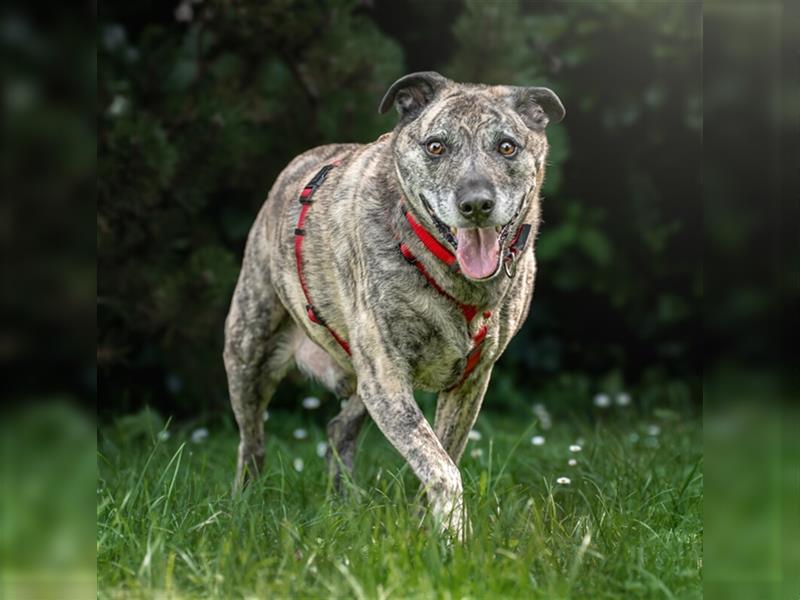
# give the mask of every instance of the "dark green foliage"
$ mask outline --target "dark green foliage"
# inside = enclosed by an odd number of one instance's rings
[[[369,141],[391,126],[390,120],[377,116],[376,104],[385,84],[402,73],[400,50],[366,18],[355,14],[353,2],[328,2],[322,11],[316,3],[284,3],[250,4],[220,2],[193,6],[199,13],[188,27],[168,23],[147,25],[134,34],[111,20],[101,25],[100,177],[98,218],[100,361],[102,382],[115,402],[130,391],[133,406],[148,401],[174,409],[189,408],[155,395],[165,389],[202,407],[222,406],[225,396],[221,358],[222,322],[236,278],[246,233],[275,176],[292,157],[311,146],[340,139]]]
[[[493,388],[493,406],[500,408],[527,402],[535,396],[588,395],[599,389],[612,391],[646,382],[668,398],[673,385],[689,385],[696,400],[699,281],[700,26],[698,6],[692,3],[552,3],[454,1],[431,7],[413,1],[402,11],[395,3],[347,0],[250,2],[217,0],[191,4],[191,21],[180,21],[161,4],[101,7],[99,34],[98,358],[104,395],[101,411],[125,411],[149,402],[172,414],[223,408],[227,397],[221,361],[222,323],[236,277],[247,230],[275,177],[293,156],[312,146],[333,141],[368,142],[393,126],[395,115],[378,116],[377,105],[388,84],[411,68],[431,68],[457,80],[551,86],[568,107],[565,123],[549,128],[552,150],[544,194],[544,224],[538,244],[540,272],[530,320],[500,364]]]

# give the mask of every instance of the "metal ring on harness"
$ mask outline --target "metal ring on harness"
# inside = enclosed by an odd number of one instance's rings
[[[510,251],[503,261],[503,268],[505,273],[509,278],[513,278],[516,272],[516,267],[518,256],[518,252]]]

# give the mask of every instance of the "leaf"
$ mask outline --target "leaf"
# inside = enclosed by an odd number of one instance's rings
[[[592,258],[598,265],[606,266],[610,263],[613,253],[611,246],[605,234],[596,229],[588,229],[581,232],[579,242],[588,256]]]

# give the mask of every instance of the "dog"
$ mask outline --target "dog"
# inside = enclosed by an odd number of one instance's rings
[[[318,147],[299,155],[280,173],[249,233],[243,263],[225,325],[224,359],[232,407],[240,433],[234,489],[238,489],[262,469],[264,457],[263,413],[279,382],[293,365],[346,401],[328,427],[330,473],[338,486],[345,471],[352,471],[358,433],[368,414],[421,481],[431,513],[442,530],[463,538],[469,527],[464,511],[462,480],[457,466],[480,409],[494,365],[527,317],[533,292],[536,265],[533,248],[540,221],[540,195],[548,149],[545,127],[564,118],[565,110],[557,95],[548,88],[456,83],[435,72],[417,72],[402,77],[391,85],[378,107],[382,114],[395,107],[400,117],[394,129],[370,144],[335,144]],[[438,393],[434,425],[429,424],[413,398],[415,388]]]

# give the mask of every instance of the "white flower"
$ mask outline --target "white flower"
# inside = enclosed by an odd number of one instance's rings
[[[119,116],[123,114],[127,111],[129,106],[129,102],[127,98],[121,95],[116,95],[113,99],[107,110],[107,112],[110,116],[115,117]]]
[[[625,392],[621,392],[616,395],[616,404],[621,407],[629,406],[631,402],[631,398],[629,394]]]
[[[262,418],[263,422],[267,422],[270,416],[268,409],[263,412]]]
[[[304,463],[302,459],[298,457],[293,460],[293,468],[298,472],[302,472],[304,468]]]
[[[544,445],[545,441],[545,437],[540,435],[536,435],[531,438],[531,443],[536,446],[540,446]]]
[[[191,441],[196,444],[202,443],[208,437],[209,433],[206,428],[198,428],[192,432],[191,437]]]
[[[163,430],[158,432],[157,437],[158,440],[163,442],[164,441],[168,440],[170,437],[170,432],[167,430]]]
[[[191,22],[193,17],[193,8],[189,2],[181,2],[176,8],[174,12],[174,17],[176,21],[181,22]]]
[[[473,459],[475,459],[480,458],[483,454],[483,450],[480,448],[476,448],[472,450],[471,450],[470,454]]]
[[[568,460],[568,465],[571,466],[576,466],[577,464],[577,460],[573,458],[572,458]]]
[[[302,406],[306,409],[311,410],[319,408],[320,404],[320,399],[316,397],[310,396],[302,399]]]
[[[628,441],[633,444],[634,444],[639,441],[639,437],[638,433],[634,432],[631,432],[628,437]]]
[[[479,441],[483,438],[482,437],[481,433],[477,430],[473,429],[469,431],[468,438],[468,439],[474,441]]]
[[[556,481],[559,485],[568,485],[571,483],[571,479],[567,477],[563,476],[558,478]]]
[[[569,451],[575,453],[579,452],[583,449],[580,445],[576,444],[573,444],[569,446]]]
[[[308,436],[307,430],[303,428],[298,428],[293,431],[293,437],[298,440],[303,440],[307,438]]]
[[[648,435],[653,436],[657,436],[659,435],[661,430],[659,426],[654,424],[649,426],[648,425],[647,431]]]
[[[325,441],[321,441],[317,443],[316,448],[316,452],[317,456],[321,458],[325,457],[327,451],[328,445]]]
[[[603,393],[599,393],[594,396],[593,402],[596,407],[603,408],[608,408],[611,404],[611,399],[607,394]]]
[[[537,403],[533,405],[533,411],[537,418],[538,418],[540,427],[544,430],[548,430],[552,427],[552,422],[551,417],[545,405],[541,403]]]

